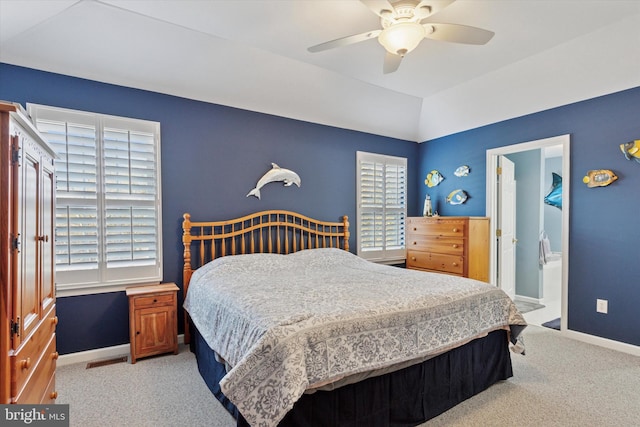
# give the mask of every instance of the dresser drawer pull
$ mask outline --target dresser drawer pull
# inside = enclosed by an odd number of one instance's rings
[[[24,370],[27,369],[29,369],[31,366],[31,360],[28,356],[27,358],[22,360],[20,363],[20,368]]]
[[[413,231],[417,231],[417,228],[415,227],[413,227]]]
[[[53,325],[57,325],[58,323],[58,317],[56,316],[55,315],[52,319],[51,317],[51,321]]]
[[[414,240],[412,244],[415,245],[418,243],[415,241]]]
[[[416,261],[416,257],[414,256],[412,256],[411,259],[412,261]]]
[[[457,262],[453,262],[452,265],[452,266],[457,267],[458,265],[458,263]]]
[[[57,399],[58,395],[57,391],[52,391],[50,394],[50,398],[53,399]]]
[[[457,248],[460,246],[457,244],[453,244],[452,246],[453,248]]]
[[[59,357],[59,353],[57,352],[53,352],[52,354],[51,352],[51,357],[53,360],[57,360]]]
[[[452,228],[454,229],[451,231],[456,232],[458,232],[460,230],[456,228]]]

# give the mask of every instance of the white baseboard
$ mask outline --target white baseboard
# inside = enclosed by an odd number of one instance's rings
[[[606,348],[622,352],[636,356],[640,356],[640,346],[637,346],[621,342],[579,332],[570,330],[566,330],[561,333],[569,338]]]
[[[130,345],[128,344],[113,346],[62,355],[59,356],[56,364],[58,367],[78,363],[84,363],[92,361],[124,356],[129,356],[130,352]],[[184,335],[180,334],[178,337],[178,344],[184,344]]]
[[[514,300],[531,303],[538,304],[542,304],[542,299],[539,299],[531,297],[519,295],[515,295],[514,298]]]

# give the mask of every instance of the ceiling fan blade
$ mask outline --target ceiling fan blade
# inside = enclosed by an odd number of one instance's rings
[[[394,14],[394,7],[389,1],[385,0],[359,0],[364,4],[370,9],[377,15],[381,17],[386,17],[382,15],[388,15],[387,13],[383,13],[383,11],[388,11]]]
[[[433,15],[437,13],[455,1],[456,0],[422,0],[416,5],[415,10],[415,16],[419,17],[419,19],[423,19],[429,16]]]
[[[456,24],[440,23],[428,23],[424,25],[426,32],[425,38],[444,41],[467,44],[482,45],[487,43],[493,37],[495,33],[491,31],[470,26]]]
[[[388,74],[396,71],[399,67],[403,57],[402,56],[393,54],[389,52],[385,52],[385,55],[383,67],[383,73]]]
[[[344,37],[330,41],[319,44],[308,48],[307,50],[313,53],[323,51],[330,49],[344,46],[368,40],[376,37],[380,34],[382,30],[373,30],[368,32]]]

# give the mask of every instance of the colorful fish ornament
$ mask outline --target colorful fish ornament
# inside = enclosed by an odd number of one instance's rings
[[[583,177],[583,182],[590,188],[608,186],[619,178],[610,170],[599,169],[601,170],[592,170],[588,171],[586,176]]]
[[[428,173],[426,178],[425,180],[425,184],[429,187],[434,187],[441,183],[444,179],[444,178],[440,172],[436,170],[432,170],[432,171]]]
[[[454,172],[454,175],[458,177],[468,176],[470,172],[470,170],[469,166],[465,165],[461,165],[463,166],[459,166]]]
[[[544,199],[544,203],[562,209],[562,177],[557,174],[552,172],[552,186],[550,192],[546,195]]]
[[[640,139],[629,142],[620,144],[620,148],[624,155],[627,160],[635,160],[640,163]]]
[[[446,198],[446,202],[452,205],[458,205],[463,203],[467,200],[468,196],[466,192],[460,189],[456,189],[451,192]]]

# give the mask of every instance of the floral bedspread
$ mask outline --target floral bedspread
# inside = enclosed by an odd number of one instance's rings
[[[510,329],[512,343],[527,324],[509,297],[500,289],[482,282],[442,274],[422,272],[375,264],[340,249],[311,249],[287,255],[263,254],[229,256],[214,260],[194,272],[184,306],[205,340],[232,368],[220,383],[222,390],[252,426],[276,426],[307,388],[320,386],[353,374],[377,369],[398,363],[447,351],[497,329]]]

